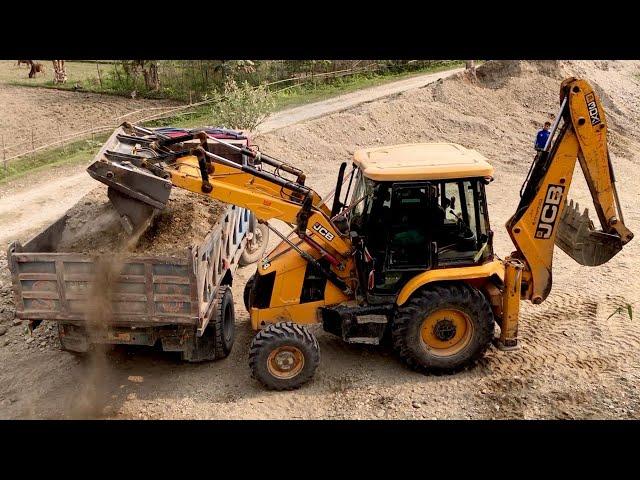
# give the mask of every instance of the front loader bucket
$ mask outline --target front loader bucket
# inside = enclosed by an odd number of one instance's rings
[[[587,209],[580,213],[578,204],[571,200],[569,204],[565,204],[559,223],[555,244],[582,266],[596,266],[605,263],[615,256],[622,248],[622,242],[619,236],[595,230],[593,222],[590,220]]]
[[[171,181],[154,175],[147,170],[138,167],[127,161],[99,159],[87,168],[88,173],[95,179],[109,186],[108,197],[118,212],[125,231],[132,236],[142,233],[150,224],[153,217],[157,212],[163,209],[169,198],[172,186]]]

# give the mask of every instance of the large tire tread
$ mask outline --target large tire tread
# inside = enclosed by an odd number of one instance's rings
[[[250,348],[249,357],[249,363],[253,378],[259,381],[270,390],[292,390],[298,388],[310,380],[313,376],[320,360],[320,350],[316,337],[310,333],[307,328],[292,322],[281,322],[274,324],[270,324],[255,336]],[[301,349],[305,357],[305,365],[300,373],[294,378],[285,380],[276,378],[269,373],[266,366],[266,359],[272,349],[284,344],[291,344]]]
[[[215,360],[225,358],[230,354],[235,338],[235,315],[233,298],[230,286],[220,286],[216,292],[214,317],[215,337],[214,343],[215,347]],[[224,323],[228,321],[232,322],[234,331],[228,343],[224,337]],[[227,319],[224,317],[227,299],[224,297],[230,297],[231,310],[230,308],[231,319]]]
[[[464,283],[450,283],[429,286],[416,293],[405,305],[399,307],[392,326],[392,338],[394,347],[403,362],[416,371],[438,374],[449,374],[458,372],[476,363],[484,354],[490,345],[493,338],[495,324],[493,314],[490,306],[484,295],[478,290]],[[474,333],[469,346],[460,354],[437,358],[421,352],[417,347],[415,336],[423,320],[429,313],[439,308],[460,307],[466,311],[470,316],[474,325]]]

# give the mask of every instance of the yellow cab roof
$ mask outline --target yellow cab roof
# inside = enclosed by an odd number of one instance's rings
[[[357,150],[354,154],[354,163],[362,170],[365,177],[377,181],[433,180],[444,179],[493,176],[494,170],[485,157],[478,152],[453,143],[414,143],[370,148]]]

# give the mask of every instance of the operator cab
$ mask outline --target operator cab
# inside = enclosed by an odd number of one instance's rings
[[[368,298],[396,295],[405,283],[419,273],[430,269],[476,265],[484,263],[493,257],[492,241],[484,186],[491,180],[493,169],[483,156],[477,152],[456,144],[446,143],[424,144],[409,144],[358,150],[354,156],[354,188],[349,204],[347,223],[350,233],[361,253],[357,262],[362,285],[366,285]]]

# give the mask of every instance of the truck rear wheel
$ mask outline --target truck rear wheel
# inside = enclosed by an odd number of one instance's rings
[[[494,320],[490,305],[480,291],[466,284],[454,283],[427,287],[417,293],[399,308],[392,326],[393,345],[403,361],[416,370],[438,373],[453,373],[473,363],[483,355],[492,340],[494,331]]]
[[[266,225],[257,223],[253,233],[253,238],[247,241],[245,248],[239,260],[239,265],[244,266],[249,265],[256,262],[262,258],[266,249],[269,237],[269,230]]]
[[[215,360],[227,357],[231,351],[235,338],[235,318],[232,291],[229,286],[221,286],[216,293],[215,304],[212,309],[211,317],[203,335],[199,337],[196,335],[193,340],[193,346],[191,350],[182,352],[182,359],[189,362],[198,362]]]
[[[216,304],[214,312],[213,320],[215,327],[215,358],[219,359],[227,357],[231,351],[235,338],[235,315],[233,297],[230,286],[221,286],[216,293]]]
[[[303,326],[290,322],[283,322],[269,325],[255,336],[250,348],[250,365],[252,376],[270,390],[290,390],[298,388],[312,378],[318,366],[320,359],[320,352],[318,342],[314,335]]]

